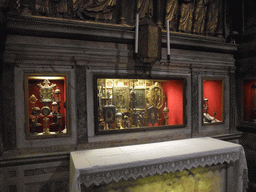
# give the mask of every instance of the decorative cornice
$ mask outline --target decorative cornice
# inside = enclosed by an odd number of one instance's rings
[[[66,19],[61,19],[55,18],[34,16],[8,15],[7,20],[7,31],[11,34],[34,36],[49,37],[72,39],[95,41],[123,43],[134,44],[134,26],[127,25],[123,24],[114,24],[100,23],[85,21],[81,21]],[[230,43],[225,43],[225,39],[221,38],[212,37],[189,34],[182,33],[176,32],[171,32],[171,38],[170,40],[172,49],[173,48],[190,49],[215,52],[222,53],[229,53],[234,54],[237,50],[237,45]],[[166,31],[162,29],[162,44],[166,45]]]
[[[0,161],[0,167],[16,166],[20,165],[33,164],[45,162],[54,161],[62,161],[64,160],[69,161],[70,155],[68,151],[66,152],[57,152],[41,154],[27,155],[15,156],[8,158],[1,158]]]

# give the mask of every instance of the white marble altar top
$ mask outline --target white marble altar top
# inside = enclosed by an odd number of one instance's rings
[[[170,157],[174,158],[183,155],[189,156],[189,154],[204,153],[213,154],[211,153],[222,151],[229,152],[231,148],[239,148],[241,145],[236,144],[215,139],[208,137],[198,138],[180,140],[174,141],[145,144],[126,146],[110,148],[100,149],[87,150],[81,151],[71,152],[71,156],[75,165],[76,169],[90,170],[94,169],[97,173],[97,169],[101,169],[108,166],[114,167],[116,166],[121,167],[126,164],[143,162],[144,165],[148,161],[164,159]]]
[[[78,179],[78,183],[84,183],[86,187],[94,183],[94,184],[98,185],[103,182],[107,183],[113,180],[118,181],[121,179],[136,178],[140,176],[144,177],[148,175],[153,175],[157,173],[161,174],[164,172],[173,172],[179,170],[190,169],[194,167],[209,165],[239,160],[241,165],[241,172],[247,168],[243,149],[241,145],[207,137],[202,138],[194,138],[188,139],[154,143],[118,147],[99,149],[88,150],[71,152],[71,167],[73,167],[73,171]]]

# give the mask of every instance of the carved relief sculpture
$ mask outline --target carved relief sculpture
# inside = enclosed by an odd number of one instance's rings
[[[49,0],[35,0],[35,10],[36,14],[47,15],[50,13],[49,4]]]
[[[200,34],[204,34],[204,30],[206,19],[207,7],[206,2],[207,4],[207,0],[198,0],[196,4],[195,11],[194,16],[195,14],[194,20],[193,33]]]
[[[170,24],[170,29],[174,31],[176,31],[177,27],[177,23],[178,9],[178,0],[168,0],[166,4],[166,20],[169,20]]]
[[[52,16],[57,17],[68,17],[68,4],[67,0],[35,0],[35,14],[38,15]]]
[[[67,0],[54,0],[54,8],[56,11],[56,15],[57,17],[61,17],[61,15],[66,16],[66,15],[68,11],[67,4]]]
[[[193,33],[200,34],[209,34],[213,35],[215,34],[218,22],[219,7],[219,3],[218,0],[199,0],[196,5],[195,12],[195,16],[193,29]]]
[[[153,15],[153,0],[138,0],[137,9],[138,14],[139,12],[140,18],[143,18],[147,16],[152,17]]]
[[[93,19],[97,20],[101,19],[110,20],[113,18],[113,10],[116,4],[116,0],[91,0],[84,2],[81,0],[73,0],[74,9],[75,15],[79,17],[81,20],[85,20],[85,17],[93,18]]]
[[[208,0],[208,9],[207,16],[206,31],[206,35],[215,35],[218,24],[218,20],[220,7],[220,1],[218,0]]]
[[[189,33],[193,32],[192,31],[193,20],[194,6],[194,0],[183,0],[181,5],[180,12],[179,29],[179,31]]]

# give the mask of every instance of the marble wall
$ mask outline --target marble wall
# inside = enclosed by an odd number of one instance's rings
[[[7,20],[6,31],[8,32],[3,55],[3,72],[1,83],[4,91],[2,101],[2,131],[4,151],[0,159],[1,167],[1,188],[5,191],[67,191],[69,159],[69,151],[128,145],[182,139],[193,137],[211,136],[225,140],[236,140],[241,134],[235,130],[234,86],[234,79],[235,65],[234,52],[238,50],[236,44],[226,43],[226,39],[194,35],[188,35],[176,33],[171,33],[171,63],[168,67],[162,63],[167,62],[166,47],[166,32],[162,30],[162,58],[152,69],[153,74],[161,76],[181,77],[187,79],[186,102],[186,112],[187,122],[185,127],[158,131],[139,132],[126,134],[101,136],[95,135],[93,129],[90,125],[93,121],[90,117],[93,112],[93,103],[88,102],[88,97],[92,97],[92,90],[87,87],[92,85],[92,80],[88,76],[89,72],[100,71],[104,73],[110,71],[114,75],[123,70],[134,75],[134,26],[124,25],[116,25],[79,21],[24,15],[8,15]],[[71,72],[72,76],[72,89],[71,96],[73,100],[71,136],[67,138],[60,138],[28,140],[24,137],[24,120],[23,77],[22,73],[28,71],[36,72],[49,69],[53,70],[57,69]],[[202,81],[204,77],[220,77],[225,79],[225,123],[212,126],[203,126],[201,120],[201,113]]]

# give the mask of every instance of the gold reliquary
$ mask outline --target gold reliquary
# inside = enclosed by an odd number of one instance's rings
[[[26,117],[26,133],[27,139],[32,139],[54,137],[60,137],[69,135],[69,102],[68,75],[66,74],[25,74],[25,91],[26,111],[25,109]]]
[[[184,96],[184,91],[185,79],[125,79],[103,78],[99,75],[96,79],[97,95],[95,95],[96,106],[95,110],[96,134],[114,133],[153,129],[165,129],[169,127],[185,127]]]

